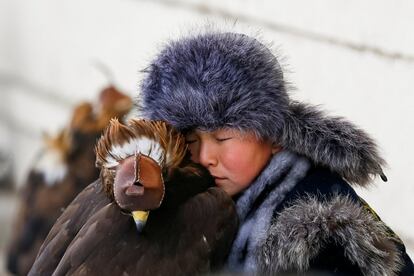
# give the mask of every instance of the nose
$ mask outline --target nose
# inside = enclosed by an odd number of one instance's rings
[[[209,141],[201,141],[200,144],[198,160],[201,165],[207,168],[216,166],[218,162],[217,154],[217,150],[213,143]]]

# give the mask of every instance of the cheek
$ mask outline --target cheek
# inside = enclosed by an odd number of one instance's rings
[[[253,161],[254,155],[250,152],[246,151],[243,147],[236,147],[229,150],[224,150],[222,156],[222,163],[228,171],[238,178],[250,178],[252,174],[254,174],[255,169],[253,165]]]
[[[232,151],[224,151],[223,154],[222,162],[225,167],[231,171],[242,171],[249,167],[249,163],[251,163],[249,156],[244,155],[243,153]]]
[[[224,164],[229,173],[230,172],[240,185],[247,185],[251,183],[260,173],[267,163],[271,156],[271,149],[266,147],[257,147],[241,146],[239,147],[233,147],[232,150],[223,152],[223,166]]]

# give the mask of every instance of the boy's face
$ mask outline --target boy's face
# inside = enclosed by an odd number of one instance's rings
[[[267,164],[272,155],[281,149],[278,147],[273,147],[269,141],[264,141],[257,139],[255,135],[251,133],[241,133],[240,131],[232,129],[222,129],[211,132],[196,130],[186,135],[186,139],[191,155],[192,161],[200,164],[209,170],[210,174],[215,178],[216,185],[221,188],[231,196],[235,195],[247,188]]]

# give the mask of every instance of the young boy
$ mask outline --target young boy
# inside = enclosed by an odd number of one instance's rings
[[[211,32],[188,37],[174,41],[165,47],[149,66],[142,84],[142,112],[146,118],[167,121],[185,133],[193,161],[199,163],[209,170],[217,186],[221,187],[235,200],[241,224],[228,259],[228,270],[235,272],[274,274],[285,271],[294,272],[312,271],[358,275],[413,275],[414,268],[402,242],[379,218],[348,184],[365,185],[377,174],[386,180],[381,168],[384,162],[378,153],[375,143],[367,134],[344,119],[326,116],[317,108],[290,100],[280,65],[270,50],[254,38],[242,34],[232,33]]]

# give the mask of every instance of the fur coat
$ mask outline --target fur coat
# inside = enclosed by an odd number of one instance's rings
[[[403,243],[393,231],[381,221],[379,217],[341,176],[327,167],[317,165],[309,159],[301,155],[286,150],[276,154],[257,179],[241,194],[235,200],[241,224],[228,260],[228,270],[233,272],[256,273],[260,275],[273,275],[283,272],[308,272],[347,275],[414,275],[414,265],[407,254]]]

